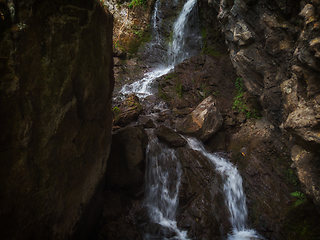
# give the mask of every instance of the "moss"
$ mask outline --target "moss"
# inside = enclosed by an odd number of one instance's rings
[[[169,101],[171,98],[162,90],[160,86],[158,88],[159,97],[165,101]]]
[[[183,91],[183,87],[181,82],[179,81],[177,81],[176,86],[176,92],[180,99],[181,98],[182,98]]]
[[[284,230],[286,234],[287,239],[294,240],[320,240],[320,226],[318,221],[319,219],[319,215],[313,204],[309,201],[306,202],[308,203],[296,206],[297,207],[293,206],[287,215],[284,224]]]
[[[138,51],[139,47],[148,42],[151,40],[151,36],[152,36],[150,31],[149,28],[146,31],[142,32],[142,30],[139,30],[139,34],[135,34],[137,35],[129,42],[128,47],[128,53],[131,54],[136,54]]]
[[[118,107],[114,107],[112,110],[115,116],[119,115],[121,112],[121,111]]]

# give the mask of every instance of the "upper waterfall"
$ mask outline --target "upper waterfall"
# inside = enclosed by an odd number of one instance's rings
[[[120,91],[121,94],[126,95],[131,93],[135,93],[140,97],[144,97],[154,93],[150,84],[156,79],[163,75],[167,74],[175,65],[196,54],[200,48],[201,44],[201,37],[199,27],[197,0],[188,0],[184,5],[180,13],[171,27],[172,29],[172,40],[167,44],[161,30],[162,19],[161,18],[161,0],[156,0],[155,7],[152,18],[152,39],[149,47],[154,48],[156,54],[165,55],[163,56],[159,56],[159,64],[153,71],[146,73],[142,79],[129,85],[124,85]],[[164,47],[166,51],[162,51]]]

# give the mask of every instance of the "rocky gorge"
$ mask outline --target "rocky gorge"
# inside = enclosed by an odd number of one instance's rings
[[[0,1],[1,25],[1,112],[0,219],[3,239],[239,239],[320,239],[318,222],[320,209],[319,190],[318,127],[320,64],[320,4],[319,0],[275,1],[271,0],[125,1],[32,1]],[[153,80],[143,90],[129,86],[151,76]],[[190,13],[184,15],[183,23],[176,28],[179,16],[183,15],[188,2]],[[176,39],[183,48],[177,55],[174,48]],[[184,28],[183,34],[177,32],[177,28]],[[160,74],[155,73],[160,64]]]

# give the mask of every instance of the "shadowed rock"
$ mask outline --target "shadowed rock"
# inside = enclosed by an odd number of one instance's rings
[[[162,141],[166,142],[170,147],[182,147],[186,145],[187,141],[176,132],[173,130],[162,125],[160,127],[156,129],[156,134],[158,138]]]
[[[131,94],[121,105],[119,110],[121,111],[118,113],[116,113],[116,116],[114,120],[114,125],[124,126],[134,121],[138,118],[142,111],[142,107],[139,101],[139,99],[135,94]]]

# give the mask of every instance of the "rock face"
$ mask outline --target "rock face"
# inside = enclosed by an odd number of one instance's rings
[[[142,111],[142,107],[139,101],[139,99],[135,94],[131,94],[121,105],[119,109],[118,107],[118,112],[114,110],[115,117],[114,121],[114,125],[124,126],[138,119],[139,116]]]
[[[162,125],[156,130],[156,134],[158,138],[162,141],[166,142],[170,147],[182,147],[186,145],[187,143],[187,141],[176,132],[169,128]]]
[[[222,239],[222,236],[227,234],[231,227],[229,220],[229,211],[224,202],[224,194],[221,186],[223,182],[220,175],[215,171],[215,167],[210,163],[208,159],[199,152],[186,148],[179,148],[178,151],[179,156],[178,158],[181,163],[183,174],[181,181],[181,185],[179,193],[179,203],[181,207],[181,211],[178,217],[178,226],[183,229],[188,229],[188,234],[190,238],[205,239]]]
[[[220,129],[223,123],[223,119],[218,108],[215,105],[213,97],[211,95],[203,101],[197,106],[198,107],[183,119],[177,122],[177,130],[184,134],[191,135],[196,137],[204,142]]]
[[[7,20],[1,21],[0,46],[1,97],[0,124],[1,137],[0,149],[0,225],[2,239],[68,239],[78,228],[82,216],[88,210],[88,205],[104,175],[111,142],[111,127],[112,117],[110,104],[114,81],[113,77],[112,42],[112,17],[98,1],[72,1],[21,1],[15,6],[14,25],[10,25],[7,14],[3,17]],[[79,238],[84,237],[79,229]]]
[[[133,189],[140,186],[143,181],[144,174],[143,174],[145,155],[147,145],[148,141],[148,137],[143,127],[130,127],[128,126],[118,131],[113,135],[110,156],[108,161],[107,170],[107,176],[110,181],[120,187],[128,189]]]
[[[316,153],[320,142],[319,135],[320,84],[318,80],[320,76],[320,2],[316,0],[301,1],[297,0],[288,2],[284,0],[274,1],[261,0],[257,1],[245,0],[215,0],[211,1],[200,0],[200,8],[215,13],[225,37],[230,53],[230,57],[238,73],[242,78],[246,89],[259,100],[265,115],[274,126],[278,127],[296,137],[296,143],[307,151]],[[315,158],[313,163],[317,165]]]
[[[291,153],[292,159],[294,163],[292,167],[296,168],[299,179],[304,189],[308,196],[312,197],[316,205],[320,207],[320,184],[318,179],[320,173],[320,169],[319,165],[315,164],[314,158],[318,163],[319,158],[312,153],[307,151],[297,145],[292,148]]]

